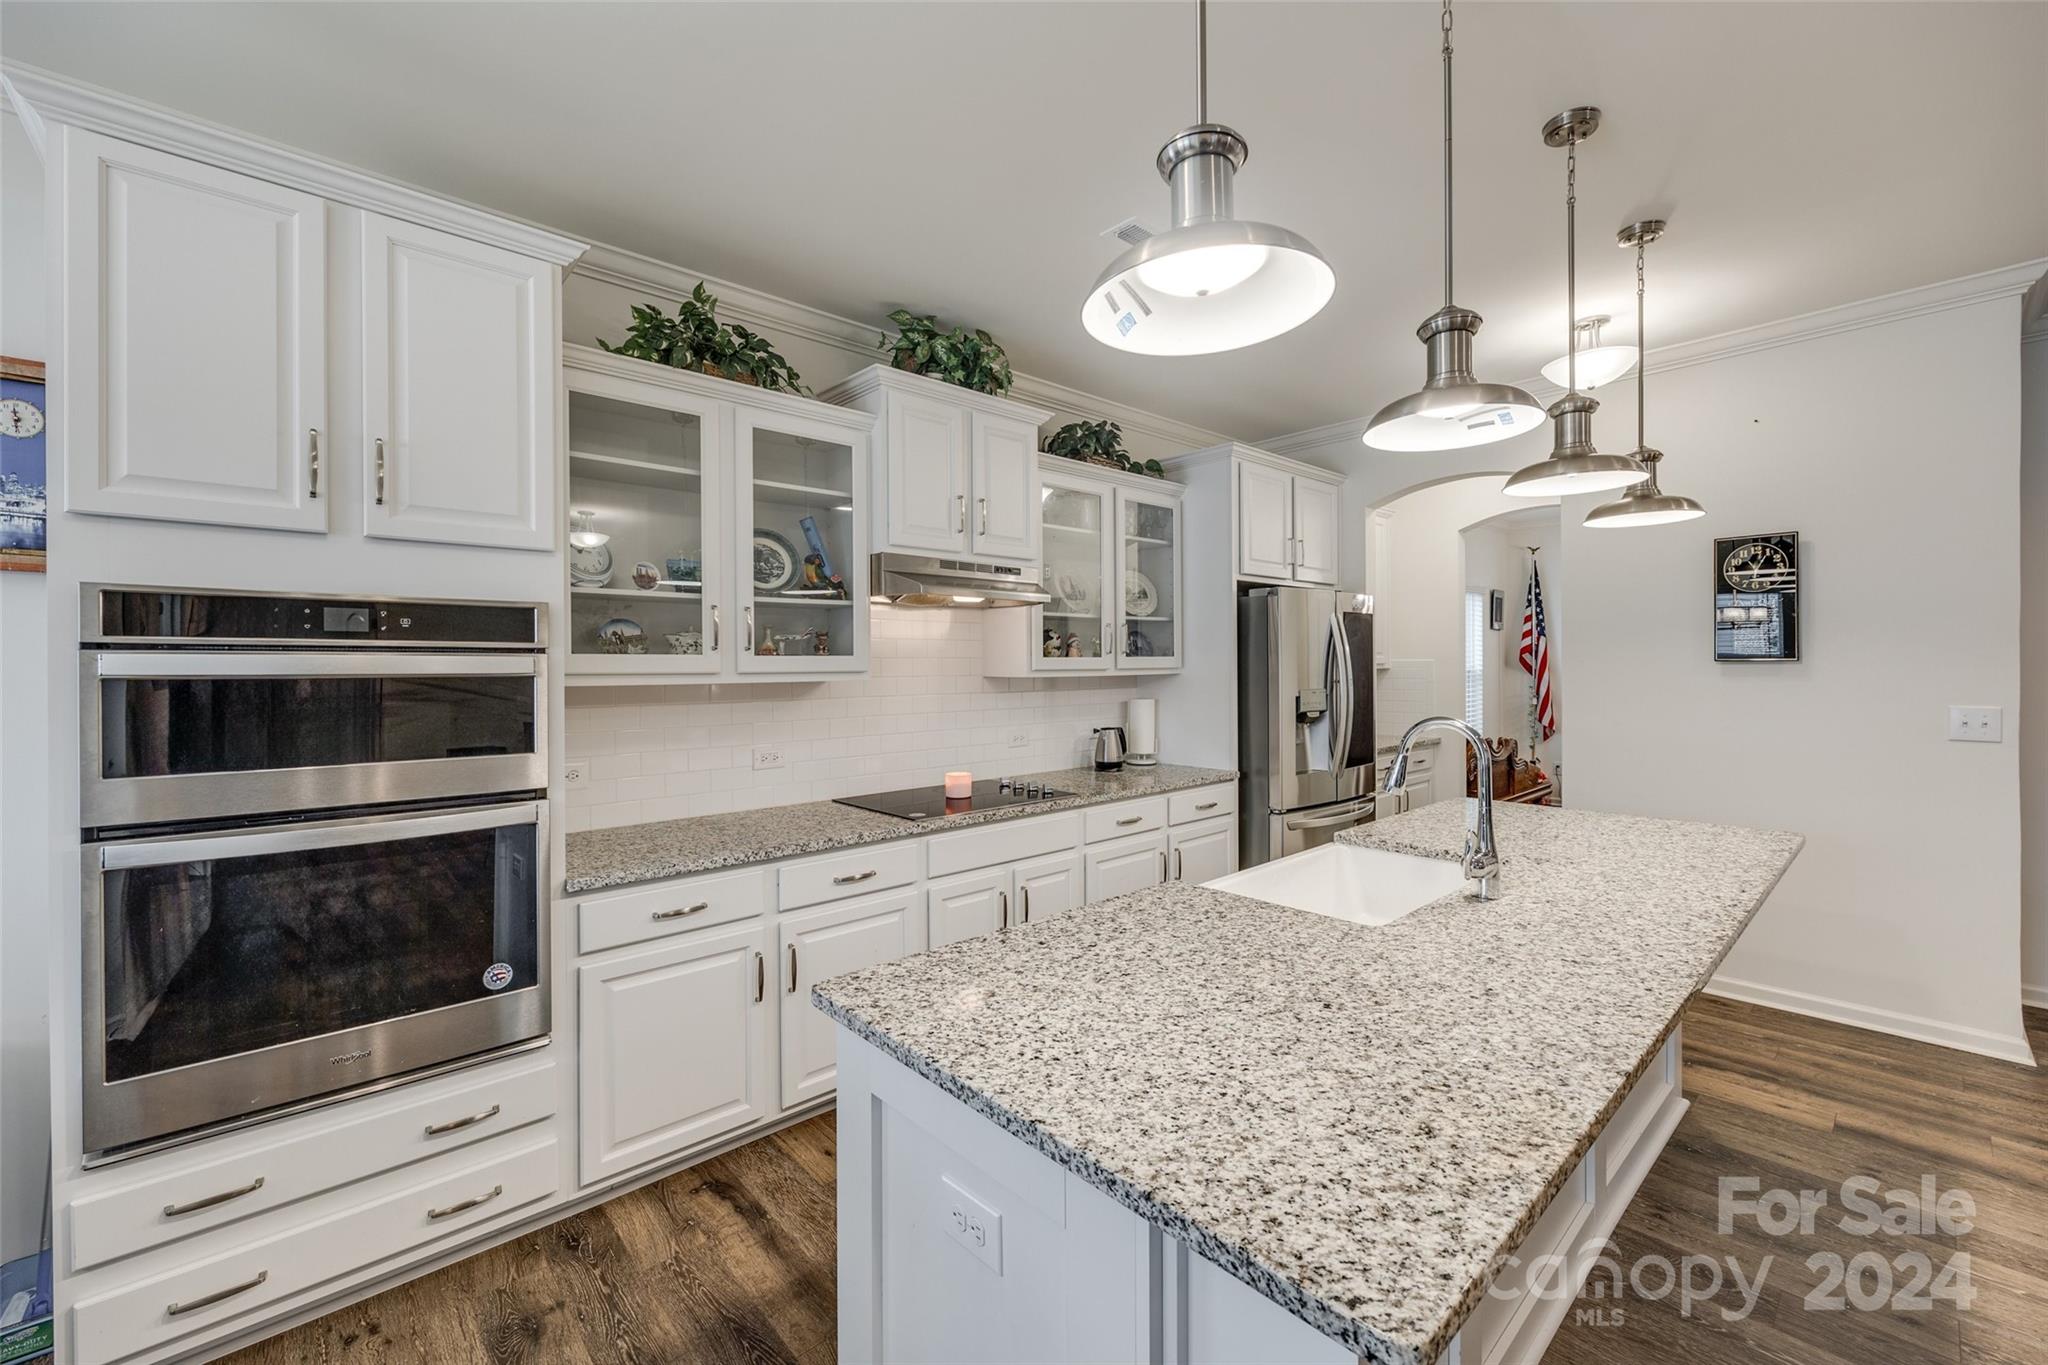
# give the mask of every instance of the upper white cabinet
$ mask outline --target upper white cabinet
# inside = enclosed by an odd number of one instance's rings
[[[318,197],[78,129],[59,128],[60,149],[65,370],[65,501],[71,511],[315,532],[327,530],[332,451],[326,415],[326,202]]]
[[[558,330],[552,265],[376,214],[365,214],[362,228],[364,433],[370,459],[363,493],[366,532],[373,536],[527,549],[552,549],[556,535],[554,459]]]
[[[72,127],[53,126],[50,140],[58,184],[64,410],[60,437],[67,511],[317,533],[357,527],[329,515],[336,489],[359,493],[368,536],[547,551],[559,542],[556,482],[559,261],[574,257],[574,244],[310,160],[287,160],[268,150],[256,164],[280,179],[332,189],[327,196]],[[490,244],[357,205],[394,203],[431,221],[471,226]],[[495,241],[531,242],[551,258],[510,250]],[[360,346],[360,366],[329,361]]]
[[[1239,577],[1334,585],[1338,576],[1337,542],[1341,495],[1340,483],[1240,457],[1235,462],[1235,496]]]
[[[861,371],[820,393],[822,399],[870,413],[878,419],[873,464],[875,550],[1010,563],[1035,563],[1040,549],[1037,505],[1037,432],[1053,412],[975,392],[878,364]]]
[[[1337,539],[1341,497],[1340,485],[1295,475],[1292,482],[1295,553],[1294,577],[1299,581],[1334,585],[1338,577]]]

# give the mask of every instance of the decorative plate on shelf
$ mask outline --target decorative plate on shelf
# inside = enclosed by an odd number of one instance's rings
[[[1135,617],[1148,617],[1155,614],[1160,600],[1156,587],[1146,574],[1134,569],[1126,571],[1124,592],[1126,616]]]
[[[757,592],[778,592],[788,587],[798,576],[801,559],[791,542],[775,532],[757,527],[754,534],[753,547],[753,586]]]
[[[612,553],[608,544],[589,547],[571,547],[569,562],[572,585],[590,587],[606,586],[611,576],[613,567]]]
[[[1052,586],[1055,600],[1050,610],[1055,614],[1092,615],[1095,607],[1093,585],[1071,572],[1061,571],[1054,574]]]

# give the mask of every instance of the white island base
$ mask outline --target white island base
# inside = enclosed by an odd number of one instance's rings
[[[966,1365],[970,1362],[1129,1362],[1133,1365],[1333,1365],[1427,1360],[1418,1343],[1391,1343],[1364,1356],[1344,1346],[842,1026],[838,1032],[838,1347],[842,1365]],[[1675,1030],[1605,1124],[1582,1160],[1494,1279],[1494,1285],[1434,1359],[1452,1365],[1535,1365],[1571,1306],[1611,1231],[1687,1108],[1679,1086],[1681,1037]]]

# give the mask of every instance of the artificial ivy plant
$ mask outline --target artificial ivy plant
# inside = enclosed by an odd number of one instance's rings
[[[1123,449],[1120,425],[1112,421],[1100,420],[1095,422],[1075,421],[1060,427],[1047,438],[1044,447],[1046,453],[1082,461],[1108,465],[1125,471],[1164,477],[1164,466],[1155,459],[1136,461]]]
[[[935,315],[915,315],[902,308],[887,315],[898,330],[896,338],[881,341],[882,348],[891,352],[891,363],[898,368],[976,391],[1000,397],[1010,389],[1013,377],[1011,367],[1003,348],[985,330],[956,327],[949,332],[940,330]]]
[[[795,371],[765,338],[740,325],[719,322],[715,315],[717,299],[699,282],[671,319],[657,306],[635,305],[626,338],[616,347],[598,338],[597,345],[604,351],[689,370],[698,370],[770,390],[801,394],[808,392]]]

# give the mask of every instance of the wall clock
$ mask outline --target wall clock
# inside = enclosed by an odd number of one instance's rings
[[[1714,541],[1714,657],[1719,662],[1796,661],[1799,657],[1799,550],[1797,533],[1787,532],[1720,538]]]

